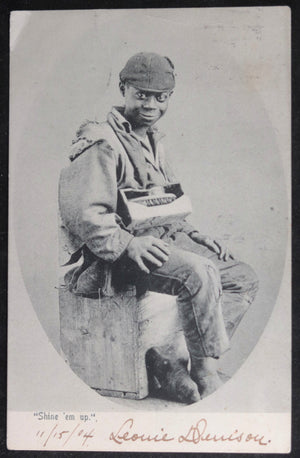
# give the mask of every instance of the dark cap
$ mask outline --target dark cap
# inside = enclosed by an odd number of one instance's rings
[[[130,58],[119,75],[121,80],[124,84],[126,82],[139,89],[157,92],[160,92],[172,90],[175,86],[174,66],[170,59],[159,55],[155,53],[145,52],[141,52],[136,54]]]

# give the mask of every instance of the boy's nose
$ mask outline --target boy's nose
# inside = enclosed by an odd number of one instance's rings
[[[151,96],[147,97],[147,99],[145,99],[144,103],[144,107],[147,108],[156,108],[156,100],[155,96]]]

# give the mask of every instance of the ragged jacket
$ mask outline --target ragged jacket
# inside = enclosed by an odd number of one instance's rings
[[[79,128],[71,149],[69,166],[62,170],[59,185],[59,208],[61,220],[61,264],[75,262],[79,259],[81,249],[85,244],[92,253],[104,261],[114,262],[123,254],[134,235],[128,231],[117,212],[118,206],[118,190],[124,188],[142,188],[150,184],[159,185],[175,182],[176,180],[166,159],[161,141],[162,135],[154,128],[147,132],[155,154],[146,152],[132,130],[130,124],[123,116],[121,107],[114,107],[108,116],[107,123],[87,122]],[[177,223],[177,231],[193,232],[194,228],[185,221]],[[154,235],[159,236],[159,229],[154,229]]]

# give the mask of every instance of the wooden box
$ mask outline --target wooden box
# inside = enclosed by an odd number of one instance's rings
[[[142,399],[148,395],[148,385],[145,361],[145,355],[148,349],[154,346],[166,345],[176,347],[177,353],[187,357],[187,351],[178,317],[175,297],[154,293],[148,293],[141,299],[137,301],[134,290],[108,297],[92,299],[77,296],[65,289],[61,288],[59,293],[60,313],[60,327],[61,347],[64,357],[74,372],[91,387],[97,390],[103,395],[136,399]]]

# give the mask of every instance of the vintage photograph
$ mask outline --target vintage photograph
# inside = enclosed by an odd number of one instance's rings
[[[190,452],[213,451],[288,452],[290,441],[290,39],[290,11],[288,7],[251,7],[247,8],[217,8],[114,10],[22,11],[11,14],[10,125],[10,236],[9,297],[8,444],[12,449],[61,450],[180,451]],[[17,436],[16,425],[27,418],[26,435]]]

